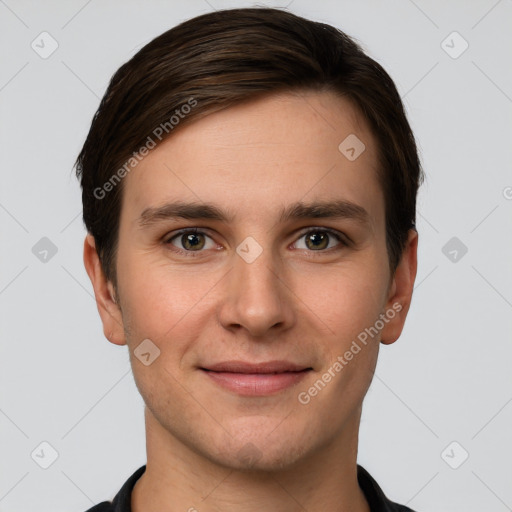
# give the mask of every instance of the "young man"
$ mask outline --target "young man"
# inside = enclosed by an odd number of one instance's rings
[[[417,266],[416,193],[423,176],[414,139],[396,89],[388,74],[341,31],[280,10],[257,8],[219,11],[189,20],[153,40],[116,72],[101,103],[76,164],[83,191],[84,221],[88,231],[84,246],[84,262],[94,290],[105,335],[113,344],[128,345],[135,382],[146,404],[147,464],[134,473],[115,497],[90,509],[95,512],[254,511],[410,511],[388,500],[374,479],[357,462],[358,432],[363,400],[373,377],[380,343],[393,344],[401,333],[410,304]]]

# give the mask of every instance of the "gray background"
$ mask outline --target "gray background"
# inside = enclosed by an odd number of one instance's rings
[[[402,95],[419,144],[427,181],[420,190],[418,207],[419,269],[412,306],[402,338],[394,345],[382,347],[375,378],[366,399],[361,426],[359,461],[378,481],[390,498],[420,511],[512,511],[512,376],[511,367],[512,299],[512,143],[512,1],[329,1],[293,0],[288,7],[292,12],[337,26],[362,42],[364,48],[388,70]],[[111,75],[146,42],[187,18],[218,8],[253,5],[249,2],[204,1],[46,1],[0,0],[0,173],[0,232],[0,321],[0,511],[82,511],[103,500],[112,498],[129,475],[146,461],[142,402],[131,376],[127,348],[111,345],[103,336],[91,286],[82,264],[83,225],[81,219],[81,193],[71,169]],[[59,44],[54,53],[44,59],[31,46],[48,52],[52,43],[45,31]],[[53,461],[46,440],[59,456],[46,470],[39,466]],[[48,244],[47,237],[58,251],[43,253]],[[284,7],[287,0],[259,4]]]

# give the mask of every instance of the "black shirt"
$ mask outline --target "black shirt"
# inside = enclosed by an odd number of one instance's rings
[[[359,485],[363,492],[369,504],[371,512],[415,512],[409,508],[395,503],[388,500],[377,483],[365,469],[358,465],[357,468],[357,476]],[[87,512],[131,512],[131,496],[132,490],[137,480],[141,477],[147,467],[144,465],[129,477],[113,500],[112,502],[105,501],[91,508]]]

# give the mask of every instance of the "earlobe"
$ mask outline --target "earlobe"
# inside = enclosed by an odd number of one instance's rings
[[[93,286],[97,307],[103,326],[103,331],[106,338],[111,342],[118,345],[122,345],[126,344],[125,335],[123,325],[121,309],[117,303],[112,283],[108,281],[105,275],[96,249],[94,237],[88,232],[84,242],[84,251],[83,255],[85,268]]]
[[[400,261],[393,277],[384,313],[386,314],[387,321],[381,332],[381,343],[386,344],[392,344],[398,339],[403,329],[412,298],[417,269],[417,257],[418,235],[416,229],[410,229],[408,239]]]

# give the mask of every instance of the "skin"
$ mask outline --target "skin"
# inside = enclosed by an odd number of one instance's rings
[[[391,344],[400,336],[411,300],[417,265],[417,233],[412,229],[398,269],[390,276],[386,249],[384,199],[377,177],[377,145],[363,118],[347,100],[326,92],[279,93],[215,113],[181,128],[155,149],[124,179],[117,260],[117,301],[112,300],[114,289],[102,271],[91,234],[84,243],[84,263],[91,280],[106,337],[114,344],[128,345],[135,381],[146,404],[147,470],[135,486],[132,497],[133,512],[180,511],[344,511],[369,512],[369,507],[357,483],[356,466],[358,435],[362,403],[374,374],[380,343]],[[232,359],[251,361],[287,360],[314,368],[300,383],[269,396],[240,396],[217,386],[197,367]],[[167,219],[141,229],[137,221],[143,210],[174,200],[210,202],[234,215],[232,221]],[[309,202],[342,199],[364,207],[370,217],[367,225],[345,218],[279,220],[280,209],[298,201]],[[396,303],[402,308],[307,405],[297,401],[299,392],[308,390],[349,348],[356,337]],[[349,161],[337,147],[352,132],[367,148],[355,161]],[[146,367],[134,355],[134,350],[147,337],[160,349],[160,356]],[[249,264],[235,250],[250,235],[263,248],[259,257]],[[319,248],[307,243],[307,229],[321,236],[328,227],[351,239],[347,245],[331,236]],[[181,228],[199,228],[199,250],[183,244],[182,236],[168,240]]]

